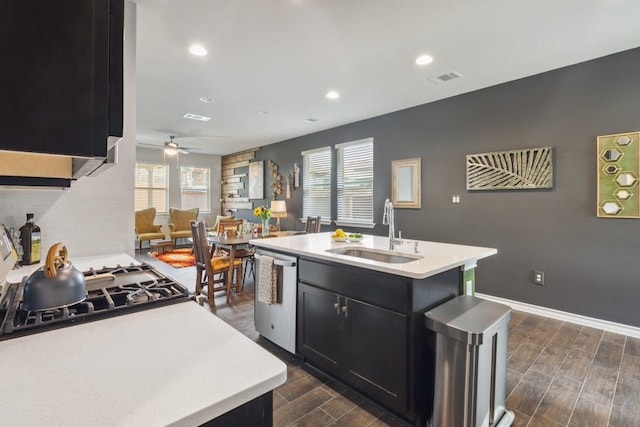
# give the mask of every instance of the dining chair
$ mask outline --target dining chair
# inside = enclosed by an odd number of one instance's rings
[[[308,233],[318,233],[320,232],[321,224],[321,216],[313,217],[308,215],[305,228],[305,232]]]
[[[234,252],[234,259],[240,259],[244,262],[243,275],[243,280],[246,278],[247,270],[251,273],[255,284],[255,261],[254,257],[255,253],[255,247],[248,244],[246,248],[236,248]],[[242,219],[220,219],[216,233],[220,236],[226,235],[228,237],[241,236],[243,232],[244,222]],[[216,248],[215,254],[218,256],[229,256],[229,250],[222,248]]]
[[[206,227],[203,221],[192,220],[190,225],[192,234],[193,244],[193,250],[196,260],[196,295],[202,294],[203,286],[207,286],[207,295],[208,303],[212,308],[215,307],[214,293],[218,291],[226,291],[226,301],[229,303],[232,288],[241,289],[242,285],[242,259],[234,259],[233,268],[230,272],[229,257],[219,256],[214,256],[212,251],[208,244]],[[228,280],[230,274],[235,274],[236,281]]]
[[[165,239],[165,235],[161,230],[161,226],[154,224],[156,213],[156,209],[152,207],[146,209],[135,211],[135,229],[136,237],[139,243],[139,252],[142,253],[142,245],[143,241],[147,240],[149,241],[157,239]]]

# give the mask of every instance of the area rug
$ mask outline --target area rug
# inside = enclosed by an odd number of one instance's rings
[[[162,253],[151,252],[151,255],[175,268],[180,268],[187,267],[195,265],[195,257],[192,253],[192,248],[183,248],[181,249],[176,249]]]

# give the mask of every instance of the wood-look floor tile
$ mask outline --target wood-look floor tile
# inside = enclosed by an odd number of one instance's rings
[[[505,396],[508,397],[515,388],[523,376],[524,374],[509,368],[507,368],[506,375],[506,383]]]
[[[640,426],[640,390],[621,383],[618,383],[615,394],[610,421],[609,420],[610,425],[615,427],[632,426]]]
[[[280,386],[276,389],[282,396],[290,402],[314,389],[319,388],[323,383],[310,374],[294,380],[290,381],[289,380],[284,384]],[[330,396],[327,392],[323,390],[326,394]]]
[[[281,394],[276,391],[278,390],[274,390],[273,393],[273,409],[275,410],[289,403]]]
[[[511,357],[518,349],[521,345],[525,343],[526,339],[525,335],[519,331],[515,331],[509,334],[507,340],[507,358]]]
[[[612,403],[615,390],[618,373],[618,369],[615,369],[595,364],[592,365],[585,381],[583,387],[580,397],[605,405],[610,406]]]
[[[604,331],[592,328],[584,327],[576,339],[572,348],[583,351],[588,353],[595,354]]]
[[[507,408],[516,410],[530,416],[533,415],[544,395],[551,381],[551,377],[534,371],[528,371],[507,399],[506,404]]]
[[[564,362],[556,375],[562,376],[566,376],[581,382],[586,378],[593,357],[592,355],[579,350],[570,350]]]
[[[513,408],[507,408],[514,412],[514,421],[512,427],[526,427],[528,424],[530,420],[530,416],[522,413],[516,410],[513,410]]]
[[[384,413],[371,423],[369,427],[406,427],[406,422],[401,421],[400,419],[393,416],[387,413]]]
[[[335,421],[332,425],[337,427],[340,426],[350,427],[359,426],[367,426],[375,421],[378,417],[373,415],[364,409],[359,407],[354,407],[354,408]]]
[[[595,364],[608,367],[615,369],[619,369],[623,352],[623,347],[622,345],[602,340],[596,352],[593,362]]]
[[[517,371],[523,373],[527,372],[527,371],[542,351],[543,347],[537,345],[527,344],[522,344],[511,356],[508,360],[508,364],[509,368]]]
[[[323,403],[332,398],[326,391],[319,387],[318,387],[303,395],[297,399],[275,410],[273,416],[273,422],[274,426],[286,426],[300,419],[308,413],[321,406]]]
[[[564,425],[568,424],[571,414],[571,410],[574,406],[579,396],[581,389],[581,382],[567,377],[555,377],[543,398],[535,414],[540,415],[553,420]]]
[[[332,416],[333,418],[337,419],[341,417],[355,407],[363,403],[364,399],[354,393],[350,392],[346,392],[345,395],[339,395],[334,397],[322,405],[322,409]]]
[[[608,406],[593,402],[583,398],[579,398],[575,407],[568,425],[574,427],[599,427],[608,426],[608,420],[610,412],[610,407]]]
[[[550,318],[544,318],[543,324],[553,326],[558,329],[564,325],[565,323],[564,321]]]
[[[640,390],[640,357],[632,355],[625,353],[622,357],[619,378],[619,382],[635,388]]]
[[[566,322],[557,332],[548,344],[554,346],[561,346],[571,348],[583,328]]]
[[[624,335],[619,334],[607,331],[605,331],[601,340],[617,344],[623,345],[625,344],[626,336]]]
[[[519,325],[527,316],[527,314],[523,312],[515,310],[512,310],[512,313],[511,318],[509,321],[509,330],[511,330]]]
[[[527,427],[562,427],[566,425],[566,424],[559,423],[554,420],[545,417],[536,413],[531,419]]]
[[[541,316],[539,316],[532,314],[528,314],[520,323],[517,327],[531,331],[538,327],[544,322],[545,318]]]
[[[545,324],[542,324],[537,327],[526,334],[527,338],[527,343],[540,346],[544,346],[548,344],[558,331],[559,327]]]
[[[626,341],[624,353],[640,357],[640,338],[628,337]]]
[[[296,421],[290,424],[290,426],[301,427],[319,427],[331,425],[335,420],[335,419],[321,409],[320,408],[316,408]]]
[[[560,368],[566,357],[569,352],[569,349],[559,346],[546,346],[532,365],[530,369],[543,373],[550,376],[554,376]]]

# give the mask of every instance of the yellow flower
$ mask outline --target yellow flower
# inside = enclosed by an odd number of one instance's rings
[[[260,207],[256,207],[253,211],[254,215],[259,217],[263,219],[269,219],[271,215],[271,213],[270,209],[269,209],[264,206],[258,206]]]

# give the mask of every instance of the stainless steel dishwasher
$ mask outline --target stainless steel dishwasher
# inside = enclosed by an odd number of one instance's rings
[[[257,249],[255,256],[257,273],[260,273],[260,261],[263,256],[269,256],[275,259],[273,263],[276,270],[277,302],[273,304],[268,304],[258,300],[258,280],[256,280],[254,322],[257,332],[265,338],[293,354],[296,352],[296,317],[297,273],[297,257]]]

